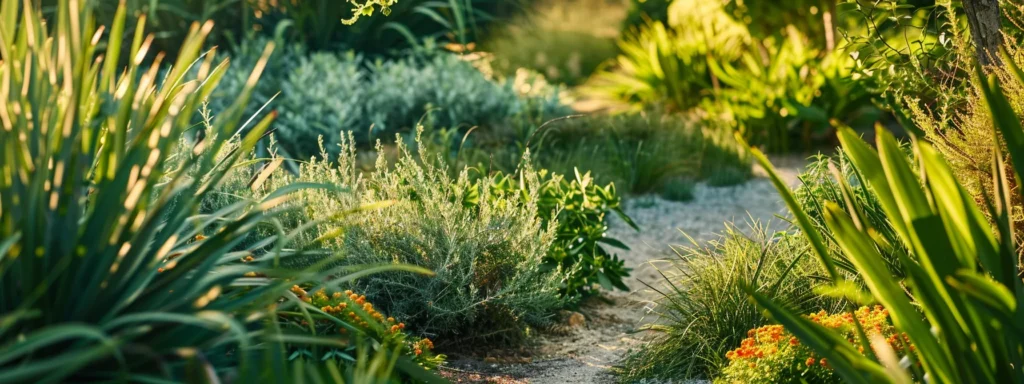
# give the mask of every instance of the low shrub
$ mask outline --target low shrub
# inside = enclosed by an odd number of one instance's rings
[[[802,343],[781,325],[766,325],[749,331],[739,347],[726,353],[729,362],[715,379],[714,383],[838,383],[843,382],[829,364],[827,359],[815,353],[813,349]],[[862,307],[854,312],[828,314],[824,310],[808,315],[808,319],[837,334],[857,348],[860,353],[865,353],[865,345],[884,341],[895,353],[902,355],[908,354],[915,348],[907,343],[909,337],[896,331],[889,318],[888,311],[879,306],[873,308]],[[863,331],[863,337],[858,329],[858,325]]]
[[[411,264],[436,272],[433,278],[409,272],[365,277],[350,287],[366,295],[366,300],[377,304],[379,311],[404,320],[411,331],[447,342],[470,341],[515,342],[526,336],[527,326],[546,326],[551,316],[570,302],[563,294],[566,271],[541,268],[557,236],[558,220],[543,221],[536,196],[541,196],[541,181],[537,172],[525,169],[522,180],[507,179],[515,193],[500,193],[498,176],[471,178],[468,169],[453,176],[440,158],[409,147],[399,138],[393,155],[379,145],[375,169],[365,174],[356,168],[356,151],[351,132],[341,142],[341,153],[334,162],[328,153],[300,164],[298,176],[276,173],[254,192],[248,191],[246,178],[225,187],[224,195],[230,203],[231,196],[262,195],[267,191],[294,184],[327,184],[346,191],[306,190],[297,192],[301,208],[281,221],[302,248],[308,250],[306,259],[291,266],[301,268],[328,263],[333,266]],[[328,261],[333,254],[343,256],[336,264]]]
[[[808,312],[836,306],[833,300],[822,298],[812,293],[818,284],[815,277],[822,272],[809,256],[808,242],[798,235],[782,232],[771,234],[762,226],[751,225],[752,235],[747,235],[734,226],[727,226],[721,238],[710,242],[704,247],[673,247],[679,257],[662,270],[666,280],[651,287],[661,295],[654,310],[658,318],[645,328],[654,332],[654,338],[642,347],[631,351],[616,370],[626,382],[644,379],[675,380],[686,378],[712,378],[730,362],[725,357],[727,351],[740,343],[749,330],[769,323],[755,304],[748,300],[747,287],[788,305],[796,311]]]
[[[621,208],[621,201],[613,184],[599,186],[588,172],[581,176],[577,170],[574,179],[567,180],[561,175],[541,171],[537,174],[541,183],[536,196],[539,214],[546,227],[555,226],[555,239],[547,253],[542,268],[556,271],[563,279],[561,291],[563,295],[571,297],[595,294],[598,286],[607,290],[619,289],[629,291],[622,279],[629,276],[630,269],[625,267],[623,261],[609,251],[608,246],[628,250],[627,246],[620,241],[606,236],[608,215],[614,213],[635,229],[639,229]],[[492,194],[524,193],[529,194],[529,190],[510,176],[498,174],[488,180],[495,183],[489,188]]]
[[[249,111],[255,112],[277,92],[281,93],[270,107],[279,114],[275,127],[281,150],[291,158],[304,159],[320,154],[318,140],[322,135],[328,154],[337,155],[342,132],[353,132],[360,146],[368,146],[374,138],[404,130],[409,131],[419,123],[432,127],[460,127],[479,126],[503,129],[508,122],[520,118],[538,120],[568,114],[568,109],[560,104],[556,87],[529,87],[529,92],[520,92],[518,78],[491,79],[477,69],[474,64],[455,55],[436,51],[409,56],[402,59],[369,61],[353,53],[316,53],[304,57],[301,48],[294,48],[273,59],[274,74],[249,105]],[[245,78],[229,71],[224,77],[233,79],[214,95],[211,110],[218,111],[225,106],[217,104],[216,96],[229,95],[245,84]],[[258,52],[252,49],[238,50],[239,62],[249,62],[248,56]]]
[[[550,225],[544,230],[536,200],[526,197],[539,195],[540,182],[535,172],[524,170],[522,182],[527,193],[495,195],[489,192],[494,180],[483,179],[478,189],[466,170],[453,179],[442,166],[433,166],[425,153],[419,160],[399,140],[397,162],[392,170],[379,159],[377,169],[366,178],[366,201],[399,201],[388,209],[365,212],[357,225],[347,226],[345,235],[338,245],[350,264],[404,263],[421,266],[437,273],[435,277],[425,277],[412,274],[393,274],[369,277],[358,282],[359,289],[388,313],[406,319],[419,334],[444,336],[454,339],[514,341],[522,337],[527,325],[545,325],[553,313],[567,304],[560,294],[562,277],[540,268],[556,236],[557,225]],[[468,202],[474,195],[487,196],[474,203]]]

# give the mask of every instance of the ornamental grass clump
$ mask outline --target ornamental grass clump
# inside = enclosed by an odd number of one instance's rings
[[[0,181],[0,382],[154,382],[281,381],[280,377],[311,377],[334,382],[356,377],[387,380],[393,367],[427,381],[433,377],[375,344],[346,359],[288,361],[279,349],[286,345],[315,345],[332,342],[321,338],[298,338],[280,332],[274,311],[303,307],[299,300],[280,300],[288,286],[334,278],[329,285],[352,279],[351,270],[296,271],[277,268],[277,262],[299,256],[282,230],[252,245],[242,245],[249,232],[290,208],[291,191],[314,186],[302,185],[268,192],[263,198],[241,200],[210,213],[200,213],[200,205],[243,161],[269,127],[271,117],[257,121],[241,136],[243,110],[270,51],[269,47],[228,109],[204,126],[203,135],[190,136],[196,111],[217,84],[228,64],[201,50],[213,24],[192,24],[172,67],[162,66],[160,54],[146,68],[153,36],[145,37],[145,18],[139,18],[133,39],[122,41],[128,17],[122,1],[110,29],[98,26],[85,1],[60,1],[51,14],[31,5],[37,2],[6,1],[0,4]],[[187,139],[187,151],[174,151]]]
[[[707,246],[673,247],[679,257],[661,270],[665,278],[660,284],[650,286],[661,295],[654,310],[657,318],[646,328],[654,332],[654,339],[629,354],[617,371],[626,382],[644,379],[668,380],[713,378],[729,361],[725,358],[726,352],[747,336],[747,330],[770,323],[754,303],[747,299],[747,286],[805,313],[822,308],[834,308],[836,301],[815,295],[814,288],[819,285],[814,277],[822,272],[809,257],[808,243],[800,236],[784,232],[770,233],[765,226],[751,225],[749,236],[735,226],[728,226],[720,239],[709,242]]]
[[[715,383],[838,383],[842,380],[833,370],[826,358],[817,353],[780,325],[774,324],[751,329],[738,348],[728,351],[725,355],[729,362],[715,379]],[[898,358],[914,351],[914,347],[908,343],[908,337],[896,331],[889,318],[887,310],[880,306],[868,307],[864,306],[852,313],[848,312],[829,314],[823,310],[806,316],[810,320],[838,334],[852,344],[861,353],[865,353],[864,344],[885,342]],[[855,318],[867,339],[862,338],[854,323]]]

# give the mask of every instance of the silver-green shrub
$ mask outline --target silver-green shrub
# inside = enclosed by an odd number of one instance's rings
[[[279,170],[253,191],[250,185],[261,171],[226,182],[217,205],[229,204],[233,196],[257,195],[296,183],[332,184],[336,190],[314,189],[298,191],[298,210],[280,220],[286,231],[295,233],[300,246],[318,250],[302,266],[312,265],[329,256],[344,255],[343,263],[352,265],[405,263],[424,267],[437,273],[433,277],[399,272],[361,278],[353,289],[366,295],[383,312],[405,320],[416,333],[449,340],[513,341],[523,336],[528,326],[548,326],[550,316],[567,304],[559,292],[563,271],[543,271],[540,266],[555,237],[556,224],[543,227],[536,200],[526,196],[538,196],[540,182],[537,172],[526,167],[521,175],[527,194],[493,194],[487,191],[493,180],[470,179],[468,168],[453,177],[442,161],[397,141],[398,162],[389,164],[378,141],[378,160],[372,173],[357,171],[354,133],[348,132],[340,140],[337,158],[321,150],[321,156],[302,163],[297,177]],[[297,232],[293,231],[311,220],[324,220],[328,223]]]
[[[543,324],[549,315],[564,305],[558,292],[560,280],[556,273],[540,271],[539,267],[554,238],[554,225],[543,231],[536,201],[517,194],[488,197],[490,181],[479,183],[479,205],[468,204],[478,189],[465,170],[453,179],[443,165],[434,165],[432,160],[423,156],[417,161],[408,148],[399,142],[399,160],[392,170],[380,161],[376,171],[367,178],[367,201],[400,201],[389,208],[368,212],[358,225],[349,228],[341,246],[353,263],[408,263],[425,267],[438,273],[434,278],[402,274],[363,279],[360,283],[361,291],[385,304],[389,313],[408,319],[423,333],[475,337],[484,334],[515,336],[525,324]],[[524,180],[530,196],[536,196],[540,185],[536,174],[527,169]]]
[[[302,159],[318,153],[318,137],[324,137],[326,146],[332,152],[337,149],[341,130],[352,130],[358,133],[365,133],[369,128],[366,111],[372,110],[368,100],[372,99],[374,90],[366,86],[366,75],[360,68],[361,58],[353,54],[314,53],[310,56],[303,57],[281,85],[281,95],[275,106],[280,118],[275,125],[278,139],[289,155]]]
[[[276,110],[280,115],[273,125],[285,155],[299,159],[306,159],[319,153],[318,138],[322,136],[328,152],[336,154],[341,137],[340,132],[353,132],[359,145],[370,145],[374,138],[401,131],[410,131],[420,122],[429,127],[481,127],[503,129],[523,118],[541,120],[569,114],[570,110],[560,103],[557,87],[544,87],[541,92],[531,88],[527,93],[517,88],[515,79],[495,79],[482,72],[471,62],[453,54],[438,52],[421,53],[398,59],[372,61],[351,53],[315,53],[306,57],[301,48],[291,48],[283,54],[275,56],[269,64],[277,66],[269,74],[270,78],[250,102],[248,112],[255,112],[278,91],[282,92],[266,111]],[[230,70],[219,92],[228,94],[244,85],[245,79]],[[232,68],[247,68],[248,56],[260,54],[258,49],[239,49],[233,59],[237,63]],[[225,106],[211,104],[211,110],[223,110]]]

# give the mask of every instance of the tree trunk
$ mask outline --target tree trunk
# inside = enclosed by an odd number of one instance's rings
[[[963,4],[967,17],[971,35],[976,49],[979,62],[984,66],[993,65],[1002,65],[999,56],[999,49],[1002,43],[1002,36],[1000,30],[1000,13],[998,0],[963,0]]]

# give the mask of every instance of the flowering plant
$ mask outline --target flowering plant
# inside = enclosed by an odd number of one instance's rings
[[[434,369],[444,362],[446,355],[433,353],[434,344],[430,339],[415,337],[404,332],[406,325],[392,317],[387,317],[376,309],[373,304],[367,301],[366,296],[357,294],[350,290],[329,293],[322,288],[311,294],[299,286],[292,286],[291,291],[302,301],[311,305],[318,316],[313,317],[314,321],[312,325],[302,315],[278,312],[287,319],[292,320],[305,328],[312,328],[319,334],[342,334],[342,344],[354,349],[360,338],[372,338],[389,351],[395,351],[410,358],[419,365],[428,369]],[[345,351],[332,350],[325,353],[324,359]],[[312,353],[306,350],[300,350],[293,354],[293,357]]]
[[[811,348],[802,343],[780,325],[767,325],[748,331],[748,337],[744,339],[739,347],[726,353],[729,363],[722,371],[715,383],[778,383],[782,382],[807,383],[840,383],[840,377],[834,373],[826,358],[816,355]],[[853,312],[830,314],[822,311],[808,315],[810,320],[841,335],[863,354],[865,350],[863,346],[883,340],[900,357],[914,351],[906,334],[899,333],[891,323],[888,310],[878,305],[872,308],[864,306]],[[869,340],[862,340],[853,319],[858,322]]]

